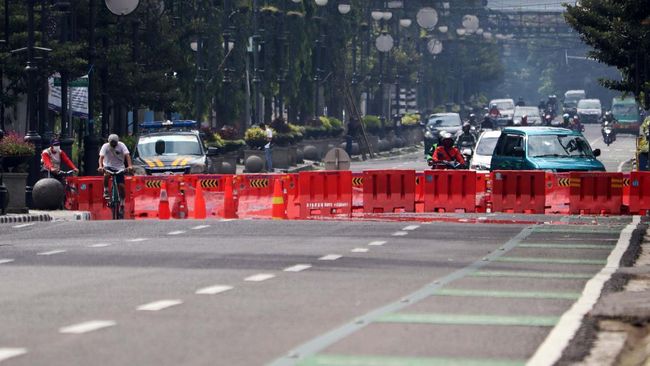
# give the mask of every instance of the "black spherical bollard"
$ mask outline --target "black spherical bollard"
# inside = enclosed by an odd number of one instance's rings
[[[33,187],[32,196],[34,208],[42,210],[55,210],[60,208],[64,198],[65,192],[63,185],[57,180],[53,178],[45,178],[38,181]]]
[[[228,162],[222,162],[219,172],[221,174],[236,174],[236,167],[234,167]]]
[[[253,173],[258,173],[262,171],[264,167],[264,163],[263,159],[258,156],[252,155],[253,156],[249,156],[245,162],[245,166],[246,172]]]
[[[311,145],[309,145],[304,147],[304,152],[303,150],[304,155],[304,159],[314,161],[320,161],[320,155],[318,150],[315,146]]]

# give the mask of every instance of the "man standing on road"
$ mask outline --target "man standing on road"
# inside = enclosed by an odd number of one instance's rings
[[[123,170],[132,171],[132,162],[129,151],[125,144],[119,141],[119,137],[115,134],[111,134],[108,138],[108,142],[103,145],[99,154],[99,166],[98,171],[104,173],[103,188],[103,194],[105,199],[110,198],[108,191],[108,183],[110,175],[106,173],[107,171],[112,172],[117,172]],[[125,198],[125,183],[124,172],[123,172],[117,176],[118,188],[123,201]],[[126,161],[126,168],[125,165],[125,159]]]
[[[271,128],[266,126],[263,122],[259,126],[266,134],[266,139],[267,143],[264,147],[266,164],[267,166],[267,172],[273,172],[272,157],[272,152],[271,145],[273,137],[273,133]]]

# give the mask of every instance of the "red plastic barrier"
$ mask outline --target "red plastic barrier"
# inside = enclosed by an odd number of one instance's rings
[[[477,180],[475,171],[461,170],[436,170],[425,172],[425,201],[424,208],[426,212],[433,212],[437,211],[450,212],[455,212],[459,210],[466,212],[475,212],[476,208],[476,196]]]
[[[75,199],[67,198],[68,202],[66,206],[71,209],[76,209],[82,211],[90,211],[92,220],[108,220],[112,219],[112,215],[111,211],[106,205],[103,195],[103,177],[99,176],[93,176],[91,177],[79,177],[74,180],[77,193]],[[125,189],[126,193],[124,215],[124,219],[132,219],[134,207],[131,193],[133,185],[132,177],[125,177]]]
[[[323,216],[327,217],[338,216],[345,216],[350,217],[352,212],[352,173],[349,171],[320,171],[318,172],[299,172],[299,179],[300,211],[300,218],[305,219],[317,216]]]
[[[415,211],[420,213],[425,211],[424,207],[425,205],[425,172],[416,172],[415,185]]]
[[[488,203],[489,200],[488,189],[492,190],[491,189],[489,177],[489,173],[477,173],[476,176],[476,202],[475,200],[476,212],[483,213],[487,211]]]
[[[570,183],[569,173],[558,173],[546,172],[546,209],[548,213],[565,214],[569,213]]]
[[[570,172],[570,200],[569,202],[570,214],[620,214],[622,206],[623,184],[623,173],[589,172]]]
[[[636,214],[647,215],[648,211],[650,211],[650,172],[640,171],[633,171],[630,175],[630,181],[629,212],[632,214]]]
[[[236,187],[239,200],[238,209],[238,214],[240,218],[271,218],[272,210],[273,182],[275,177],[281,175],[265,174],[245,174],[236,176],[237,183]]]
[[[545,171],[512,171],[505,170],[491,172],[492,190],[491,199],[493,212],[532,213],[543,214],[545,211],[546,200],[545,191]]]
[[[364,172],[352,172],[352,200],[353,212],[363,212],[364,204]]]
[[[415,184],[416,178],[414,170],[372,170],[370,171],[364,171],[363,188],[363,200],[364,212],[369,213],[415,212]]]

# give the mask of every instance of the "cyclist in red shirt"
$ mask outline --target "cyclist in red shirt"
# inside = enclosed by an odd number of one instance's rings
[[[50,176],[61,181],[63,178],[60,173],[61,169],[61,163],[65,164],[77,173],[80,172],[64,151],[61,150],[60,145],[60,140],[54,139],[50,142],[50,147],[42,151],[41,155],[42,169],[46,174],[48,171]]]

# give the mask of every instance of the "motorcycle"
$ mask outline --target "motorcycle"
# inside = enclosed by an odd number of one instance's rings
[[[456,170],[467,169],[467,166],[456,161],[434,161],[431,159],[428,160],[428,165],[434,170]]]
[[[549,126],[551,126],[554,118],[553,118],[552,114],[548,113],[545,113],[543,117],[543,119],[544,125]]]
[[[601,130],[603,137],[604,143],[608,146],[616,140],[616,135],[612,127],[613,126],[606,125],[604,126],[603,126]]]
[[[576,124],[570,124],[569,129],[570,129],[577,132],[584,132],[585,130],[585,128],[583,124],[579,122]]]
[[[470,142],[466,141],[462,142],[461,142],[458,148],[463,156],[467,165],[469,166],[470,164],[471,159],[473,155],[474,150],[474,146],[475,145]]]

